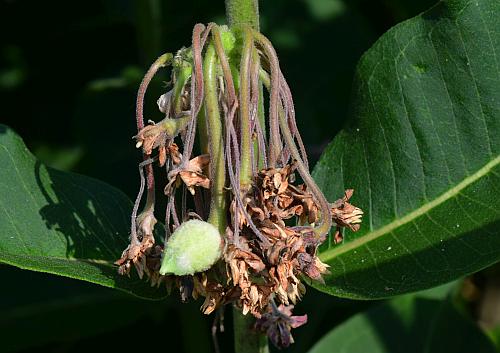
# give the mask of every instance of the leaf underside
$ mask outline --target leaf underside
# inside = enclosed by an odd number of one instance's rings
[[[335,246],[331,240],[320,249],[320,258],[331,266],[331,274],[325,277],[326,285],[312,283],[316,288],[336,296],[364,299],[381,298],[428,288],[479,270],[498,261],[500,257],[500,23],[500,2],[496,0],[469,1],[463,0],[442,1],[428,11],[395,27],[382,36],[362,58],[357,68],[353,93],[352,116],[347,125],[329,146],[314,170],[314,177],[328,198],[333,201],[347,188],[356,189],[352,202],[363,209],[365,214],[361,230],[356,233],[346,231],[344,243]]]
[[[26,269],[70,277],[122,290],[143,298],[158,299],[165,296],[165,291],[152,288],[145,282],[134,276],[130,278],[119,276],[113,262],[119,258],[122,250],[128,245],[129,219],[131,211],[131,202],[122,192],[106,184],[91,178],[71,173],[58,171],[43,165],[29,152],[20,137],[7,127],[0,125],[0,234],[0,262]]]

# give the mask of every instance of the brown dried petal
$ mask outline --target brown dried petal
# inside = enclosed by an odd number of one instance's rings
[[[171,143],[168,147],[168,152],[171,158],[174,165],[176,165],[180,164],[181,160],[181,156],[182,157],[178,147],[177,144],[173,143]]]
[[[250,287],[249,296],[249,297],[252,303],[252,305],[256,305],[259,301],[259,296],[257,288],[257,286],[253,285]]]
[[[124,251],[121,258],[114,263],[119,266],[118,272],[122,275],[126,274],[128,275],[130,271],[131,265],[134,265],[141,280],[145,272],[148,276],[152,271],[148,266],[146,259],[151,249],[154,245],[154,238],[150,237],[144,237],[141,243],[137,244],[130,244]]]
[[[312,279],[317,280],[323,282],[322,276],[321,278],[322,273],[326,272],[326,265],[321,262],[314,255],[314,257],[307,253],[300,253],[297,258],[301,271],[306,275]]]
[[[159,153],[158,158],[160,167],[162,167],[165,165],[167,157],[166,149],[165,146],[160,146],[158,150]]]
[[[249,214],[252,219],[255,219],[262,222],[265,218],[265,212],[252,201],[251,201],[247,203],[247,209]],[[241,218],[245,219],[245,217],[240,217],[241,220]]]
[[[341,227],[347,227],[353,231],[359,230],[363,211],[349,203],[348,201],[352,196],[354,190],[351,189],[346,190],[343,198],[336,201],[332,204],[332,217],[336,224]]]
[[[196,157],[190,160],[185,168],[180,167],[174,170],[169,173],[169,182],[165,188],[165,194],[172,194],[174,187],[177,187],[179,181],[178,177],[184,182],[191,194],[194,195],[196,186],[202,187],[208,189],[210,188],[210,179],[203,174],[203,169],[206,168],[209,162],[209,156],[205,154]]]
[[[203,171],[209,164],[210,160],[210,156],[208,154],[204,154],[196,157],[190,160],[188,164],[188,170],[199,173],[203,173]]]
[[[260,257],[250,251],[244,250],[243,249],[234,247],[231,252],[230,256],[232,260],[231,261],[235,260],[244,262],[253,269],[256,273],[260,272],[266,268],[265,264],[263,262]]]
[[[180,171],[179,174],[181,179],[186,185],[191,194],[194,195],[195,193],[194,187],[199,186],[208,189],[210,188],[210,182],[209,178],[202,174],[197,172],[189,171]]]
[[[294,198],[292,193],[287,193],[281,193],[278,197],[278,206],[283,209],[287,208],[288,207],[294,202],[295,198]]]
[[[133,137],[137,140],[136,147],[138,148],[142,147],[145,154],[150,155],[153,149],[163,143],[164,146],[166,137],[163,127],[159,124],[155,124],[153,125],[149,125],[140,130],[138,134]]]

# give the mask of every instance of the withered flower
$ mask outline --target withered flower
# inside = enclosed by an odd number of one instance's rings
[[[145,127],[134,137],[137,141],[136,146],[138,148],[142,147],[145,154],[150,155],[153,149],[159,146],[162,142],[166,141],[166,134],[160,124],[153,124]]]
[[[144,212],[137,217],[137,229],[129,246],[124,250],[120,259],[114,263],[119,266],[119,273],[129,275],[131,265],[134,265],[140,278],[142,278],[144,274],[151,275],[150,269],[147,264],[148,260],[148,255],[156,250],[157,253],[159,249],[154,249],[155,239],[154,241],[153,230],[157,221],[152,212]]]
[[[306,152],[295,121],[295,110],[290,89],[281,71],[276,53],[270,41],[260,33],[248,27],[231,30],[223,26],[198,24],[194,27],[191,47],[179,50],[175,55],[165,54],[153,64],[141,83],[137,99],[137,147],[142,148],[143,160],[139,165],[141,186],[133,209],[130,244],[116,263],[121,274],[128,274],[133,264],[141,278],[145,272],[153,285],[165,284],[166,288],[177,287],[183,301],[193,298],[205,297],[201,311],[207,315],[226,304],[231,304],[258,318],[256,327],[267,334],[276,346],[285,347],[294,342],[289,330],[305,323],[308,316],[292,316],[291,308],[305,293],[302,275],[319,282],[328,272],[328,265],[318,260],[317,249],[329,235],[332,224],[336,227],[335,242],[341,241],[340,228],[346,227],[354,231],[358,230],[363,212],[348,202],[354,191],[346,189],[344,197],[330,204],[311,177]],[[159,274],[161,257],[169,253],[169,240],[174,231],[191,218],[211,223],[223,237],[225,245],[221,259],[207,270],[185,276],[163,275]],[[172,65],[170,89],[158,99],[158,107],[164,118],[158,122],[144,127],[143,102],[148,84],[160,67]],[[166,177],[161,182],[166,199],[164,242],[156,245],[153,230],[155,223],[155,177],[152,168],[158,165],[166,170]],[[263,108],[261,85],[266,88],[269,98],[268,113],[260,117]],[[144,190],[148,193],[143,210],[139,212]],[[200,149],[195,151],[195,141],[199,141]],[[296,173],[304,183],[299,185]]]
[[[291,329],[299,327],[303,325],[307,322],[307,315],[297,316],[293,316],[292,313],[293,305],[286,306],[281,303],[278,307],[272,302],[268,307],[268,311],[262,315],[262,317],[256,320],[255,328],[267,334],[272,343],[279,348],[287,348],[290,344],[294,343],[293,337],[291,334]]]
[[[338,243],[342,241],[341,228],[346,227],[353,231],[359,230],[362,219],[363,211],[359,208],[354,206],[347,201],[352,197],[354,190],[348,188],[345,192],[344,197],[334,202],[331,206],[332,217],[337,227],[334,237],[335,242]]]
[[[207,168],[210,161],[210,158],[208,154],[204,154],[196,157],[188,161],[185,166],[181,165],[168,173],[169,182],[166,186],[164,191],[167,195],[179,186],[177,182],[182,181],[193,196],[195,193],[195,187],[198,186],[206,189],[210,189],[210,180],[207,176],[203,174],[205,169]]]

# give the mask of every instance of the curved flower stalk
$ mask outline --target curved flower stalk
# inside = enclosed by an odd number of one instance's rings
[[[164,54],[152,65],[140,86],[137,102],[137,125],[136,146],[143,149],[144,160],[139,165],[141,184],[132,214],[130,244],[117,262],[120,274],[128,274],[133,264],[141,277],[145,273],[153,285],[166,284],[168,288],[177,287],[183,299],[206,297],[201,309],[206,315],[225,304],[232,303],[245,314],[250,313],[259,319],[257,328],[267,332],[276,344],[285,346],[293,342],[289,330],[306,322],[306,317],[292,317],[291,310],[306,290],[299,277],[304,276],[320,281],[327,268],[316,256],[317,248],[326,238],[333,224],[338,228],[333,238],[339,242],[342,238],[340,228],[358,229],[363,211],[348,203],[353,191],[348,189],[344,197],[330,204],[311,177],[306,152],[295,121],[295,111],[291,91],[281,71],[276,53],[270,41],[260,33],[248,27],[236,27],[231,30],[224,26],[198,24],[194,27],[191,47],[179,50],[176,55]],[[193,241],[202,248],[206,246],[197,232],[196,238],[185,232],[180,237],[176,230],[191,219],[207,222],[216,228],[222,237],[221,249],[212,241],[211,253],[222,254],[215,263],[200,263],[201,272],[188,271],[190,262],[189,254],[204,254],[193,248]],[[172,65],[170,89],[158,99],[158,108],[165,116],[160,122],[143,126],[143,100],[148,84],[159,68]],[[156,165],[166,170],[167,178],[160,183],[166,198],[165,234],[158,245],[152,231],[155,226],[155,184],[153,169]],[[269,109],[267,117],[262,116],[262,84],[267,90]],[[147,192],[143,210],[138,213],[145,188]],[[176,266],[160,266],[161,262],[170,262],[174,256]],[[301,176],[302,184],[296,183],[295,172]],[[175,247],[168,239],[175,232]],[[191,250],[182,252],[184,240]],[[200,145],[199,152],[194,148],[197,137]]]

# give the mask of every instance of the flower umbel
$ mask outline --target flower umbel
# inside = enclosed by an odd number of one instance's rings
[[[329,269],[317,256],[318,246],[326,239],[333,224],[337,227],[335,242],[342,239],[339,228],[346,227],[353,231],[358,230],[363,212],[348,202],[354,191],[346,190],[344,197],[330,204],[311,177],[306,152],[295,121],[295,113],[291,91],[281,71],[275,50],[267,38],[248,27],[235,27],[230,30],[224,26],[198,24],[194,27],[191,47],[179,50],[176,55],[166,54],[157,59],[145,76],[138,91],[136,146],[142,149],[143,160],[139,165],[141,184],[131,218],[131,242],[117,262],[120,274],[128,274],[133,264],[142,279],[144,272],[154,286],[178,287],[182,299],[206,297],[201,309],[206,315],[229,303],[258,318],[256,327],[267,333],[274,345],[285,347],[294,342],[290,330],[306,323],[307,316],[292,316],[291,308],[305,293],[301,275],[320,282]],[[159,110],[165,116],[158,122],[144,126],[143,111],[144,95],[152,78],[160,68],[168,65],[172,66],[169,90],[158,99]],[[190,256],[204,254],[205,238],[201,236],[182,238],[172,234],[188,221],[190,225],[210,223],[222,238],[220,259],[207,269],[219,256],[216,237],[209,262],[194,266]],[[166,179],[159,182],[166,199],[164,240],[157,245],[153,231],[155,226],[155,180],[153,169],[155,165],[166,170]],[[269,112],[263,114],[262,85],[267,89]],[[143,211],[139,212],[145,190],[146,196]],[[200,146],[199,152],[194,149],[196,138]],[[296,173],[303,180],[302,184],[297,183]]]

